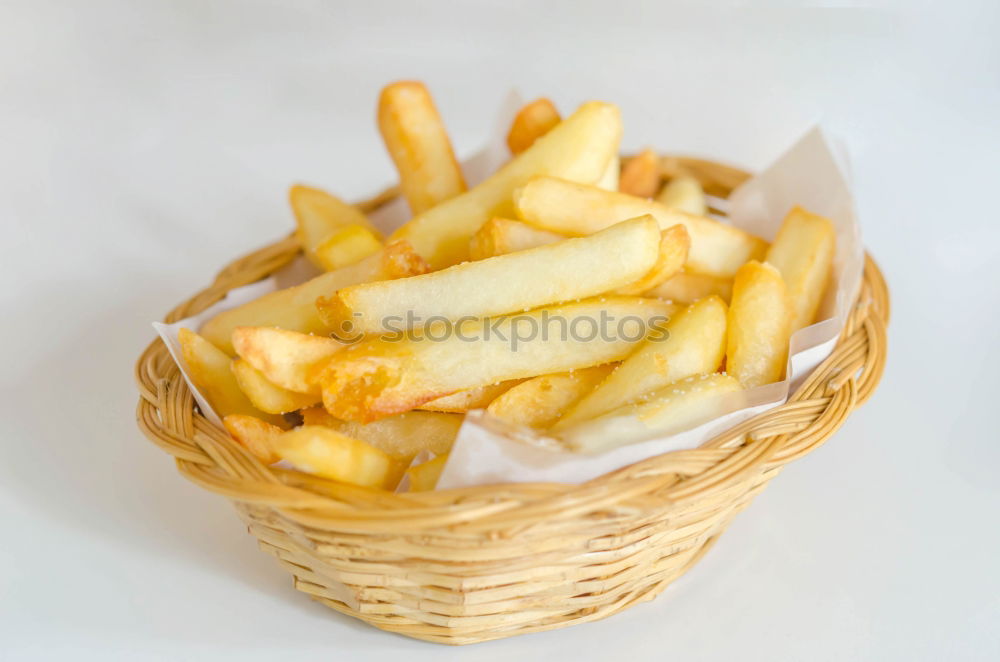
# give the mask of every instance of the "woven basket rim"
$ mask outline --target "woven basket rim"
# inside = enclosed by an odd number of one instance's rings
[[[886,357],[886,329],[890,312],[889,293],[883,276],[871,257],[866,255],[862,287],[834,350],[784,403],[728,430],[696,449],[674,451],[653,456],[583,483],[510,483],[413,493],[395,494],[343,484],[264,465],[201,414],[187,385],[159,337],[138,358],[134,373],[140,394],[137,415],[139,428],[149,439],[175,457],[179,471],[196,484],[238,502],[271,506],[302,526],[343,531],[431,531],[441,526],[471,532],[515,529],[546,518],[566,518],[640,500],[648,494],[679,502],[721,493],[747,473],[780,467],[822,445],[846,420],[849,414],[871,396],[880,380]],[[168,323],[193,315],[221,299],[229,290],[258,281],[286,264],[301,251],[295,237],[290,236],[238,259],[222,269],[211,285],[172,310],[163,320]],[[665,165],[671,163],[699,178],[708,192],[724,196],[750,175],[733,167],[687,157],[664,157]],[[399,194],[395,187],[357,205],[365,211],[377,208]]]

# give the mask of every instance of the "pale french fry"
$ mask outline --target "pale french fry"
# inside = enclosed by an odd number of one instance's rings
[[[240,388],[254,406],[264,412],[272,414],[282,414],[314,405],[320,400],[320,396],[295,392],[281,387],[269,381],[264,374],[242,359],[234,359],[231,364],[231,369]]]
[[[835,249],[836,238],[833,224],[827,219],[796,206],[786,216],[775,240],[767,254],[766,261],[778,269],[784,281],[793,309],[791,330],[794,332],[813,323],[828,283]]]
[[[469,320],[456,325],[452,332],[433,339],[420,335],[395,342],[372,337],[331,358],[320,377],[325,408],[339,419],[366,422],[413,409],[429,401],[460,390],[493,383],[604,364],[625,358],[645,336],[660,333],[670,307],[654,299],[607,297],[493,319]]]
[[[387,149],[399,172],[401,188],[413,214],[418,214],[460,194],[466,190],[464,178],[455,156],[446,130],[429,92],[421,82],[403,81],[387,85],[380,95],[378,107],[378,124]]]
[[[302,185],[297,185],[290,188],[289,199],[297,224],[296,234],[308,259],[321,269],[330,270],[322,258],[317,255],[317,248],[332,234],[339,229],[351,225],[365,228],[379,240],[381,236],[365,215],[357,208],[322,190]]]
[[[410,467],[405,471],[410,481],[410,487],[409,491],[414,492],[430,491],[435,488],[448,459],[448,453],[437,456],[431,460]]]
[[[605,190],[617,192],[619,190],[620,170],[620,159],[616,154],[608,163],[604,173],[596,184],[597,187]]]
[[[633,403],[644,396],[673,382],[693,375],[715,372],[723,361],[726,345],[727,306],[718,297],[710,297],[694,304],[676,315],[668,324],[666,337],[651,338],[645,342],[620,365],[593,391],[582,399],[555,425],[553,429],[563,429],[606,413],[621,406]]]
[[[655,297],[681,304],[689,304],[712,295],[718,296],[728,303],[732,296],[733,279],[716,277],[687,272],[682,270],[667,280],[645,292],[643,296]]]
[[[512,192],[536,175],[546,174],[572,181],[596,183],[604,172],[610,159],[616,154],[621,133],[619,109],[610,104],[591,102],[583,105],[572,115],[539,139],[527,150],[513,159],[485,181],[472,189],[413,218],[393,234],[391,239],[406,239],[434,270],[459,263],[468,258],[469,239],[492,216],[512,216]]]
[[[521,188],[516,195],[517,216],[540,228],[569,235],[589,235],[622,220],[646,214],[652,215],[663,229],[678,224],[684,225],[690,235],[691,243],[685,268],[689,271],[721,277],[731,277],[742,264],[749,260],[762,258],[767,248],[767,242],[742,230],[707,217],[696,216],[668,208],[657,202],[550,177],[536,177]]]
[[[599,417],[564,430],[558,434],[569,449],[584,453],[597,453],[624,445],[675,434],[707,422],[721,414],[720,401],[724,395],[741,391],[739,380],[724,374],[703,374],[670,384],[641,402],[619,408]]]
[[[316,299],[347,286],[370,281],[405,277],[426,272],[428,267],[406,242],[390,242],[380,253],[371,256],[354,265],[320,275],[300,285],[272,292],[236,308],[221,313],[207,322],[200,331],[204,337],[217,347],[230,355],[234,353],[231,338],[234,329],[241,326],[274,326],[303,333],[326,334],[333,330],[323,322],[315,305]]]
[[[316,258],[325,270],[331,271],[355,264],[367,257],[376,253],[383,247],[378,235],[368,228],[358,225],[348,225],[335,231],[315,248]]]
[[[743,387],[747,388],[779,381],[785,370],[791,332],[791,308],[782,278],[777,269],[769,264],[752,261],[741,267],[735,276],[732,301],[728,314],[728,334],[726,364],[727,373],[739,380]]]
[[[658,202],[668,208],[701,216],[707,215],[708,209],[705,194],[698,180],[690,175],[683,175],[674,178],[660,191],[656,198]]]
[[[470,259],[478,260],[537,247],[557,242],[569,238],[565,235],[539,229],[520,221],[496,217],[485,223],[475,234],[470,241]]]
[[[238,414],[233,414],[224,417],[223,424],[232,437],[263,463],[269,465],[279,461],[280,457],[275,454],[272,448],[273,441],[285,431],[265,421],[253,416]]]
[[[507,135],[506,142],[512,154],[518,155],[533,145],[536,140],[547,133],[561,121],[558,111],[552,102],[546,98],[539,98],[527,104],[520,109],[514,119]]]
[[[279,435],[272,443],[274,453],[300,471],[350,484],[381,489],[392,489],[398,482],[406,466],[401,458],[394,457],[364,442],[323,426],[303,426]]]
[[[460,414],[419,411],[412,411],[388,417],[366,424],[341,420],[334,417],[321,407],[311,407],[301,411],[304,425],[323,425],[370,444],[393,456],[411,459],[422,450],[437,454],[448,453],[465,418]]]
[[[661,180],[660,165],[660,158],[652,149],[645,149],[637,155],[629,160],[621,170],[618,186],[618,190],[623,193],[643,198],[649,198],[656,194],[659,189]]]
[[[270,416],[256,408],[240,388],[230,368],[230,357],[201,336],[186,328],[181,328],[178,337],[187,371],[192,380],[216,413],[221,417],[233,414],[242,414],[256,416],[272,424],[278,424],[282,422],[281,416]]]
[[[232,343],[237,354],[265,376],[272,383],[282,388],[301,393],[318,394],[320,389],[314,380],[316,369],[332,356],[343,349],[345,345],[329,337],[305,334],[274,327],[237,327],[232,334]]]
[[[520,383],[495,399],[487,408],[488,413],[509,423],[537,429],[545,429],[552,425],[565,413],[567,409],[596,387],[603,379],[607,377],[617,364],[608,364],[571,371],[539,376]]]
[[[690,246],[690,237],[683,225],[675,225],[661,232],[658,256],[654,267],[641,278],[633,283],[619,289],[615,292],[620,295],[641,295],[645,292],[661,284],[679,272],[685,263]]]
[[[367,333],[389,333],[416,328],[433,319],[456,321],[469,318],[483,318],[601,294],[635,282],[652,269],[658,257],[660,235],[656,221],[650,215],[617,224],[593,235],[454,266],[443,270],[409,278],[357,285],[339,290],[333,297],[319,299],[316,305],[328,326]]]
[[[476,409],[484,409],[496,399],[521,382],[523,380],[509,380],[495,384],[490,384],[459,391],[455,393],[432,400],[420,406],[420,410],[448,413],[464,413]]]

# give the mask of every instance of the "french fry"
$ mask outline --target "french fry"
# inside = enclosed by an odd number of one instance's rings
[[[348,225],[335,231],[315,248],[315,256],[325,270],[331,271],[352,265],[376,253],[383,247],[378,235],[369,228],[359,225]]]
[[[744,231],[710,218],[693,215],[670,209],[657,202],[550,177],[539,177],[533,179],[520,189],[515,197],[518,217],[540,228],[569,235],[589,235],[622,220],[646,214],[652,215],[663,229],[678,224],[684,225],[690,235],[691,245],[685,268],[689,271],[720,277],[731,277],[742,264],[749,260],[762,258],[767,248],[767,242]]]
[[[232,334],[232,343],[237,354],[265,376],[272,383],[282,388],[305,394],[319,394],[319,388],[314,379],[317,368],[336,353],[346,346],[330,337],[310,335],[273,327],[237,327]]]
[[[354,265],[318,276],[300,285],[272,292],[236,308],[221,313],[207,322],[200,331],[202,335],[217,347],[230,355],[234,354],[231,338],[234,329],[241,326],[274,326],[303,333],[326,334],[333,330],[323,322],[315,305],[316,299],[347,286],[370,281],[405,277],[426,272],[428,267],[406,242],[390,242],[380,253],[371,256]]]
[[[256,408],[240,388],[230,368],[230,358],[206,339],[186,328],[181,328],[178,337],[187,371],[192,380],[216,413],[221,417],[233,414],[242,414],[256,416],[272,424],[279,424],[283,420],[278,416],[270,416]]]
[[[672,179],[663,188],[656,197],[657,201],[668,208],[701,216],[707,215],[708,209],[705,194],[698,180],[690,175],[682,175]]]
[[[607,364],[573,371],[539,376],[520,383],[495,399],[487,408],[487,412],[493,416],[512,424],[538,429],[546,429],[557,421],[567,409],[592,390],[613,370],[616,364]]]
[[[595,185],[599,188],[609,191],[616,192],[619,190],[620,171],[620,159],[616,154],[608,163],[606,168],[600,179]]]
[[[281,414],[294,411],[314,405],[320,400],[319,395],[313,395],[295,392],[276,385],[268,380],[264,374],[242,359],[234,359],[231,364],[231,369],[240,388],[254,406],[264,412],[272,414]]]
[[[394,457],[362,441],[350,437],[328,427],[318,426],[302,426],[277,436],[271,444],[275,454],[301,471],[342,482],[371,488],[392,489],[397,484],[406,466],[401,458]]]
[[[275,454],[272,447],[273,442],[284,430],[254,416],[238,414],[232,414],[223,418],[223,425],[233,438],[264,464],[269,465],[279,461],[280,457]]]
[[[320,406],[301,410],[304,425],[323,425],[334,429],[346,435],[368,443],[389,454],[409,460],[422,451],[438,454],[448,453],[465,418],[460,414],[419,411],[412,411],[388,417],[366,424],[339,420]]]
[[[406,239],[434,270],[462,262],[468,258],[469,239],[492,216],[509,216],[513,213],[512,192],[534,176],[544,174],[586,183],[596,183],[607,168],[607,164],[617,151],[621,133],[619,109],[610,104],[591,102],[583,105],[572,115],[535,142],[531,147],[510,161],[484,182],[466,192],[416,216],[394,233],[390,239]]]
[[[419,409],[427,411],[449,413],[464,413],[476,409],[484,409],[497,398],[524,380],[509,380],[502,382],[462,390],[455,393],[432,400],[422,405]]]
[[[410,467],[405,471],[410,480],[410,487],[409,491],[414,492],[430,491],[435,488],[448,459],[448,453],[437,456],[431,460]]]
[[[727,372],[739,381],[746,388],[780,381],[786,366],[791,330],[791,308],[782,278],[777,269],[769,264],[752,261],[741,267],[735,276],[732,301],[728,314],[728,334],[726,364]]]
[[[656,194],[659,189],[661,181],[660,164],[660,158],[652,149],[645,149],[637,155],[629,160],[621,170],[619,181],[618,190],[623,193],[643,198],[649,198]]]
[[[317,255],[317,248],[333,233],[346,226],[356,226],[366,228],[378,240],[381,236],[365,215],[357,208],[322,190],[302,185],[297,185],[290,188],[289,199],[296,221],[296,234],[307,258],[321,269],[330,270],[323,259]]]
[[[329,360],[320,378],[325,409],[339,419],[366,422],[413,409],[429,401],[457,391],[496,382],[582,368],[621,360],[648,334],[661,333],[669,306],[654,299],[611,297],[574,303],[496,319],[470,320],[456,325],[452,333],[432,339],[421,334],[394,343],[378,338],[362,341]]]
[[[527,104],[520,109],[514,119],[507,135],[506,142],[512,154],[517,155],[531,147],[537,139],[546,134],[560,122],[561,118],[554,104],[548,98],[539,98]]]
[[[687,272],[683,270],[660,284],[646,291],[643,296],[655,297],[681,304],[689,304],[706,297],[714,295],[719,297],[728,303],[732,296],[733,278],[722,278]]]
[[[699,376],[693,376],[666,386],[641,402],[625,406],[594,419],[562,431],[558,435],[569,449],[584,453],[597,453],[624,445],[675,434],[707,422],[720,414],[721,396],[742,390],[739,381],[726,374],[704,374]]]
[[[679,272],[685,263],[690,246],[690,237],[683,225],[675,225],[661,232],[658,256],[654,267],[641,278],[633,283],[619,289],[615,292],[620,295],[641,295],[645,292],[661,284]]]
[[[520,221],[496,217],[486,223],[475,233],[470,241],[470,259],[478,260],[528,249],[557,242],[569,238],[565,235],[539,229]]]
[[[412,278],[357,285],[339,290],[333,297],[319,299],[316,304],[326,324],[333,328],[352,328],[355,332],[388,333],[415,328],[432,319],[456,321],[469,318],[483,318],[596,295],[633,283],[653,269],[658,257],[660,235],[656,221],[650,215],[617,224],[588,237],[576,238],[528,250],[462,264]]]
[[[830,274],[835,248],[836,239],[833,224],[827,219],[796,206],[786,216],[775,240],[767,254],[766,261],[778,269],[783,279],[793,308],[792,323],[792,332],[812,324],[826,289]]]
[[[553,429],[563,429],[606,413],[621,406],[635,402],[644,396],[673,382],[694,375],[713,372],[719,368],[725,354],[727,314],[726,305],[718,297],[710,297],[694,304],[677,315],[668,323],[666,337],[650,338],[625,360],[593,391],[582,399],[555,425]]]
[[[466,185],[444,125],[428,90],[421,82],[401,81],[386,86],[381,93],[378,106],[378,125],[387,149],[399,172],[401,188],[413,214],[419,214],[464,192]]]

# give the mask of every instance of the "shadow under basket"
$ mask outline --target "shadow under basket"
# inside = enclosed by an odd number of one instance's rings
[[[251,533],[294,577],[294,587],[332,608],[385,630],[438,643],[467,644],[599,620],[657,595],[703,556],[732,519],[790,462],[821,446],[872,393],[882,377],[890,296],[876,263],[867,257],[860,293],[834,351],[784,404],[735,427],[697,449],[664,453],[581,484],[509,484],[398,495],[339,483],[263,465],[199,412],[189,389],[162,341],[157,338],[145,351],[135,367],[139,390],[138,425],[148,438],[175,457],[179,471],[192,482],[232,500]],[[299,244],[291,237],[238,260],[223,269],[212,285],[166,315],[166,323],[192,316],[221,299],[230,290],[266,277],[300,254]],[[708,194],[723,198],[748,176],[745,172],[707,161],[679,157],[664,159],[665,178],[683,172],[697,176]],[[392,189],[358,207],[370,211],[396,196]]]

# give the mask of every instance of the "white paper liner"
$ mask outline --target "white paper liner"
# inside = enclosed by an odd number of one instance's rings
[[[770,166],[734,191],[726,204],[730,223],[771,241],[788,211],[797,204],[832,220],[838,240],[830,285],[820,308],[820,321],[792,335],[787,380],[719,397],[717,406],[718,416],[697,427],[670,436],[625,446],[595,455],[584,455],[553,449],[552,444],[528,431],[514,429],[482,412],[470,412],[460,430],[438,484],[441,489],[510,482],[549,482],[580,483],[660,453],[697,447],[727,429],[785,402],[789,392],[832,352],[860,285],[863,263],[863,249],[848,177],[848,167],[842,146],[831,142],[819,127],[814,127]],[[303,257],[268,279],[229,292],[226,298],[197,315],[171,324],[154,323],[205,416],[219,425],[220,419],[189,378],[176,333],[183,327],[196,330],[212,316],[280,288],[297,284],[317,273]],[[499,118],[493,141],[461,165],[470,186],[483,180],[508,158],[503,138],[506,127],[521,102],[517,93],[510,93]],[[369,215],[375,225],[388,233],[410,217],[405,202],[400,198]]]

